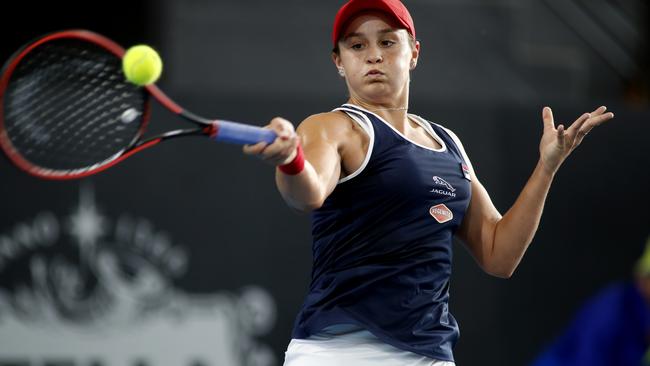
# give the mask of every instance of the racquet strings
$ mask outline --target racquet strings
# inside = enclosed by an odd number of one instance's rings
[[[126,81],[122,71],[121,59],[103,48],[92,43],[74,39],[56,39],[41,44],[26,54],[16,67],[6,88],[3,103],[4,126],[7,137],[16,153],[33,165],[49,170],[62,171],[72,171],[86,169],[109,162],[134,143],[141,133],[147,101],[146,91]]]

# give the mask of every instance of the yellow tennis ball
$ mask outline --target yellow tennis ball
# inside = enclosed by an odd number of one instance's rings
[[[139,45],[131,47],[127,50],[122,60],[123,71],[128,81],[139,86],[151,84],[157,81],[161,74],[162,70],[162,60],[156,51],[149,46],[145,45]]]

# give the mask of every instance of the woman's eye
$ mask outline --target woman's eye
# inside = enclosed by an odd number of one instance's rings
[[[363,45],[359,43],[357,44],[353,44],[351,47],[352,49],[359,50],[363,48]]]
[[[381,40],[381,45],[387,47],[392,45],[396,43],[395,42],[391,40],[383,40],[382,42]]]

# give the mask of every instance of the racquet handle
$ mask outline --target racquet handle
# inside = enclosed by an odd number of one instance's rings
[[[219,120],[214,122],[216,128],[212,136],[216,141],[243,145],[246,144],[255,144],[259,142],[273,143],[277,136],[275,132],[271,130],[255,126],[222,120]]]

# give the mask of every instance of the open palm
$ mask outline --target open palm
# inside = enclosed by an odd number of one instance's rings
[[[590,113],[586,113],[582,115],[570,125],[567,130],[562,123],[556,127],[554,120],[553,113],[550,107],[543,108],[543,115],[544,129],[542,138],[540,142],[540,157],[542,162],[549,173],[555,173],[562,163],[576,147],[580,145],[585,136],[595,127],[600,125],[614,117],[613,112],[605,113],[607,109],[604,105]]]

